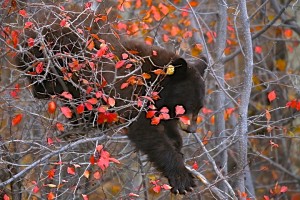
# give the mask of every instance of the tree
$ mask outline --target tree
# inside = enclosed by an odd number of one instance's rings
[[[60,53],[73,71],[69,71],[59,78],[67,80],[86,62],[90,71],[95,66],[87,52],[93,50],[109,29],[117,37],[127,36],[151,45],[156,45],[177,53],[191,60],[198,60],[201,54],[206,56],[209,67],[206,73],[206,101],[198,117],[198,130],[194,133],[184,133],[184,152],[187,166],[198,179],[198,185],[194,192],[188,194],[190,198],[245,199],[257,198],[272,199],[297,199],[300,195],[298,167],[299,115],[300,105],[299,88],[299,42],[300,34],[298,2],[293,0],[271,1],[228,1],[224,0],[212,1],[166,1],[146,0],[131,1],[123,0],[115,1],[73,2],[11,1],[5,0],[0,3],[3,8],[0,12],[1,102],[1,150],[0,173],[1,199],[47,199],[146,198],[170,198],[169,187],[167,183],[140,152],[135,152],[126,137],[126,128],[132,121],[119,121],[116,107],[117,95],[106,96],[106,105],[99,108],[101,115],[95,117],[90,111],[103,100],[103,94],[97,92],[92,98],[90,93],[95,82],[102,87],[106,87],[105,81],[82,75],[80,79],[80,88],[83,84],[81,101],[77,103],[67,90],[47,100],[37,100],[32,93],[32,88],[40,82],[28,82],[29,75],[40,76],[41,82],[49,66],[45,66],[42,59],[36,59],[26,72],[16,66],[15,57],[18,53],[27,51],[26,46],[35,46],[36,38],[23,38],[24,32],[35,30],[39,41],[43,39],[42,29],[57,23],[58,28],[70,26],[73,34],[80,35],[81,41],[73,41],[71,47],[79,49],[75,55],[68,55],[63,51],[70,43],[64,43],[59,50],[51,48],[51,44],[46,44],[41,48],[51,57]],[[154,125],[168,119],[166,110],[153,111],[146,113]],[[128,81],[121,84],[123,88],[141,83],[141,79],[128,75]],[[97,29],[98,33],[85,38],[82,33],[90,29]],[[160,93],[152,93],[143,98],[154,101]],[[96,55],[106,55],[106,46],[97,49]],[[124,67],[125,63],[121,61],[116,63],[117,68]],[[63,102],[73,102],[74,107],[66,107]],[[158,111],[164,118],[152,117]],[[182,108],[178,107],[178,113],[183,112]],[[150,75],[144,74],[145,79]],[[124,61],[128,55],[124,54]],[[166,73],[173,73],[171,69]]]

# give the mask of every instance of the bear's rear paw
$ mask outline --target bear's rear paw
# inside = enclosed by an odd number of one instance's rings
[[[171,188],[172,186],[171,192],[175,194],[185,194],[190,191],[193,191],[193,187],[197,186],[196,185],[193,179],[193,176],[186,168],[182,170],[179,170],[175,173],[170,174],[167,178],[168,178]]]

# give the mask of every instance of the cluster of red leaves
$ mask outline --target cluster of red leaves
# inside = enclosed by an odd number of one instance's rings
[[[96,98],[92,98],[88,99],[83,103],[79,104],[76,108],[77,115],[78,114],[83,114],[85,110],[91,111],[95,109],[96,110],[98,111],[98,117],[97,121],[99,124],[108,123],[113,123],[118,121],[118,114],[114,112],[111,112],[107,109],[110,107],[114,107],[115,105],[115,101],[116,100],[111,97],[107,97],[100,91],[95,94]],[[64,106],[60,108],[60,109],[63,114],[66,118],[72,118],[73,114],[72,110],[68,107]],[[50,101],[48,105],[48,111],[50,114],[54,113],[56,109],[56,105],[54,101]],[[71,100],[73,99],[72,95],[68,92],[63,92],[60,96],[66,99]],[[107,105],[99,105],[97,108],[97,105],[101,103],[99,101],[100,97],[105,103],[106,101]],[[57,128],[63,129],[63,126],[62,128],[60,123],[59,125],[61,126]]]
[[[158,111],[154,105],[152,103],[149,107],[149,109],[146,114],[146,118],[151,119],[151,124],[153,125],[157,125],[159,124],[161,120],[168,120],[170,119],[169,110],[166,106],[162,108]],[[185,113],[185,109],[181,105],[177,105],[175,108],[175,113],[177,118],[183,123],[187,125],[190,125],[190,120],[187,116],[183,115]]]
[[[98,145],[96,148],[97,154],[100,156],[96,156],[99,158],[95,158],[97,157],[93,155],[90,157],[90,162],[93,166],[96,162],[103,172],[106,168],[108,168],[110,162],[113,162],[119,164],[121,163],[116,159],[112,157],[110,157],[110,153],[109,152],[104,150],[103,147],[103,145]]]
[[[274,187],[275,188],[270,189],[270,194],[271,194],[270,196],[266,195],[264,195],[264,200],[269,200],[273,198],[274,197],[281,195],[282,193],[286,193],[288,191],[288,187],[286,186],[281,186],[277,184],[279,183],[276,183]]]
[[[287,102],[286,106],[289,108],[292,108],[298,110],[296,111],[300,111],[300,100],[298,100],[294,99],[294,100]]]
[[[20,85],[18,84],[17,83],[12,91],[10,91],[10,96],[15,99],[19,98],[20,89]]]
[[[159,184],[160,180],[153,180],[149,182],[155,186],[151,189],[155,192],[158,193],[160,193],[161,189],[168,190],[170,190],[172,187],[170,185],[166,184]]]

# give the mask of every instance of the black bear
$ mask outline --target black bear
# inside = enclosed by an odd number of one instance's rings
[[[167,177],[172,188],[170,192],[184,194],[195,186],[192,174],[185,168],[183,156],[181,152],[182,142],[180,131],[195,132],[197,115],[203,104],[205,89],[204,81],[202,77],[207,66],[204,57],[192,63],[187,61],[174,53],[156,46],[151,46],[139,41],[133,40],[121,39],[115,34],[94,34],[87,30],[83,30],[55,22],[50,25],[37,29],[25,30],[23,50],[17,57],[17,65],[26,72],[32,85],[32,90],[35,97],[41,99],[48,98],[52,95],[60,96],[64,91],[72,95],[72,99],[65,102],[71,109],[91,98],[98,95],[99,102],[89,107],[85,107],[85,111],[77,114],[77,120],[84,120],[83,113],[95,112],[93,116],[98,116],[98,124],[128,122],[128,137],[135,144],[136,148],[148,155],[150,161]],[[105,118],[99,118],[100,114],[117,113],[117,119]],[[184,120],[178,120],[182,115],[189,117]],[[88,123],[94,123],[94,117]],[[181,109],[177,112],[178,105]],[[115,100],[109,102],[109,98]]]

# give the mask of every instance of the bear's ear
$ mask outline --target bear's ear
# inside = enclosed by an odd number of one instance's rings
[[[174,74],[172,75],[172,79],[174,79],[178,80],[184,78],[186,78],[187,68],[187,61],[186,63],[185,59],[181,58],[178,58],[171,62],[171,65],[174,66]]]

